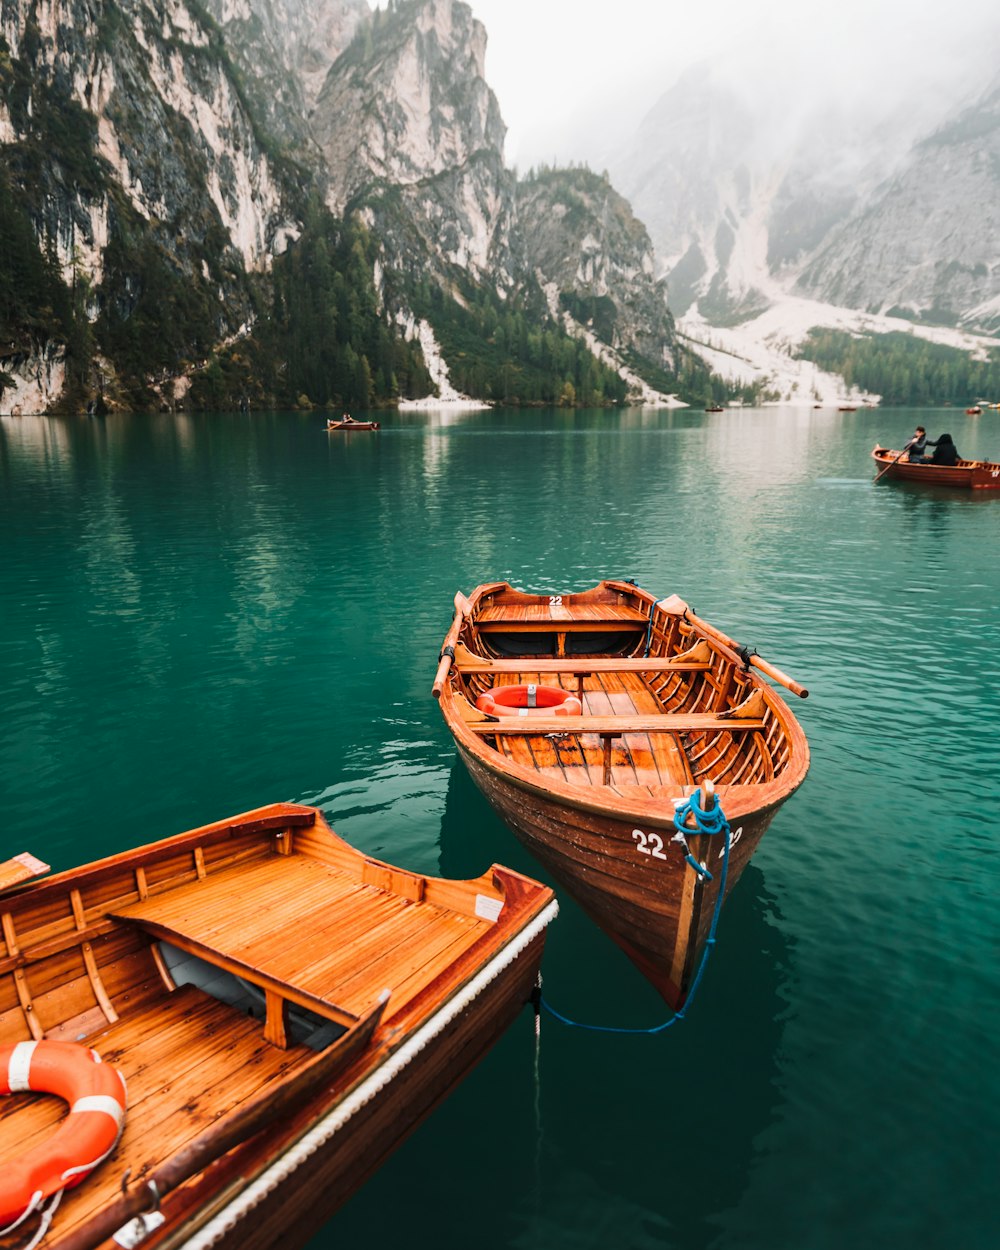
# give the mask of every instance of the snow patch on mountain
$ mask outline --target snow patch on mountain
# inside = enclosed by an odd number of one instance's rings
[[[904,333],[970,353],[976,359],[986,359],[990,348],[1000,347],[1000,338],[969,333],[960,329],[915,324],[903,318],[864,313],[798,297],[779,294],[772,283],[773,304],[759,316],[733,327],[712,326],[696,312],[678,320],[678,331],[715,372],[737,384],[762,383],[785,403],[830,403],[842,401],[877,402],[880,397],[846,387],[842,379],[819,370],[812,362],[792,358],[814,327],[831,328],[857,335]]]

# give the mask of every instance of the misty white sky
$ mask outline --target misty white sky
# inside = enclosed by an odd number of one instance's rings
[[[642,116],[684,68],[709,60],[736,85],[806,105],[835,99],[839,107],[885,107],[912,94],[983,89],[1000,68],[1000,0],[684,0],[467,0],[489,34],[485,76],[498,98],[508,130],[506,160],[523,171],[533,164],[585,160],[599,169],[615,146],[628,138]]]

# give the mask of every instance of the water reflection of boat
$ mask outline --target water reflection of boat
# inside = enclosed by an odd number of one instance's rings
[[[551,890],[500,866],[471,881],[452,881],[415,874],[366,857],[335,836],[316,809],[278,803],[46,879],[8,887],[3,899],[5,953],[0,962],[0,1054],[5,1055],[0,1093],[17,1092],[3,1107],[4,1140],[23,1146],[17,1159],[5,1159],[0,1184],[0,1223],[11,1224],[29,1207],[25,1231],[59,1203],[44,1245],[80,1250],[114,1240],[137,1245],[135,1219],[145,1211],[151,1245],[187,1243],[196,1232],[207,1244],[254,1249],[301,1246],[477,1062],[519,1011],[534,986],[546,927],[556,912]],[[90,1092],[87,1107],[74,1100],[65,1124],[49,1137],[61,1115],[57,1099],[31,1097],[26,1090],[61,1091],[43,1069],[50,1064],[102,1075],[108,1088]],[[64,1193],[68,1138],[96,1119],[107,1156],[83,1153],[74,1162],[86,1165]],[[117,1072],[126,1081],[127,1107],[122,1125]],[[7,880],[38,870],[23,862],[0,877]]]
[[[717,868],[721,842],[705,832],[676,838],[675,809],[712,782],[734,831],[726,890],[734,885],[778,808],[805,778],[809,757],[805,736],[785,702],[760,677],[762,671],[802,696],[804,689],[699,618],[676,596],[660,601],[631,583],[607,581],[589,591],[568,595],[530,595],[499,582],[478,587],[469,598],[456,595],[456,614],[444,644],[434,690],[464,763],[487,800],[552,875],[623,949],[672,1006],[680,1006],[691,988],[719,895],[721,873],[704,870],[709,858]]]
[[[955,466],[936,464],[929,461],[909,461],[905,456],[905,451],[898,451],[876,445],[871,455],[879,466],[878,477],[916,482],[930,486],[945,486],[966,489],[1000,490],[1000,462],[959,459]]]

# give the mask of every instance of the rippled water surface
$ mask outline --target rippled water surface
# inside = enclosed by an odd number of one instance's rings
[[[510,412],[389,416],[378,434],[328,435],[316,414],[0,420],[0,858],[28,848],[59,869],[279,799],[313,802],[358,847],[416,870],[469,877],[497,860],[537,875],[539,869],[493,815],[463,772],[429,691],[455,591],[500,578],[538,592],[584,589],[606,575],[632,578],[661,596],[673,593],[809,687],[810,699],[794,703],[812,746],[812,773],[779,814],[723,914],[717,947],[689,1018],[658,1036],[620,1037],[569,1029],[545,1016],[538,1055],[527,1011],[487,1059],[315,1241],[315,1248],[361,1238],[454,1250],[839,1249],[843,1247],[992,1248],[1000,1242],[994,1192],[1000,1136],[1000,938],[997,855],[1000,759],[1000,499],[872,480],[874,441],[900,446],[918,418],[935,434],[950,429],[962,453],[1000,459],[998,415],[772,409],[719,414]],[[564,898],[544,957],[545,995],[569,1017],[618,1025],[656,1025],[667,1012],[623,956]]]

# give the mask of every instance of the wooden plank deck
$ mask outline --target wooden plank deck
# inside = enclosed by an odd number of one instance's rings
[[[491,927],[491,922],[362,883],[341,869],[303,855],[275,856],[248,869],[225,870],[124,908],[115,914],[192,953],[253,982],[283,1003],[292,1002],[345,1025],[374,1005],[383,989],[392,989],[386,1019],[399,1010],[439,971],[442,952],[461,952]],[[276,1022],[267,1026],[271,1037],[281,1034]]]
[[[116,1175],[129,1165],[137,1176],[149,1160],[163,1158],[217,1120],[220,1108],[228,1111],[258,1092],[259,1087],[312,1056],[312,1052],[300,1047],[293,1052],[279,1050],[264,1041],[259,1022],[193,986],[183,986],[87,1038],[87,1044],[121,1072],[127,1083],[128,1101],[124,1135],[116,1153]],[[26,1094],[0,1100],[0,1124],[16,1125],[18,1154],[31,1149],[51,1134],[66,1115],[66,1104],[59,1098]]]
[[[496,746],[515,763],[533,769],[546,778],[583,786],[609,785],[648,788],[651,792],[668,787],[673,791],[694,781],[691,770],[676,733],[651,732],[641,727],[653,724],[660,730],[667,715],[659,711],[658,702],[637,674],[628,671],[588,673],[589,687],[582,690],[584,716],[573,717],[508,717],[496,722],[473,723],[469,726],[484,736],[499,729]],[[562,728],[578,722],[597,727],[612,725],[616,742],[586,742],[576,733]],[[520,672],[521,681],[531,681],[536,674],[526,668]],[[522,660],[525,666],[536,663],[532,660]]]

